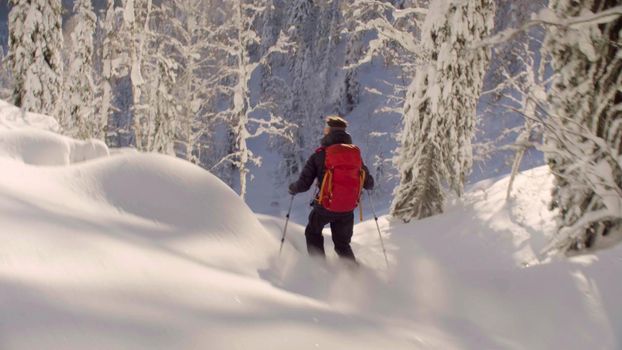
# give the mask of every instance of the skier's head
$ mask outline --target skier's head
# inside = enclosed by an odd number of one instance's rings
[[[346,130],[348,124],[346,120],[341,117],[337,115],[331,115],[326,118],[326,126],[324,129],[324,134],[326,135],[333,131],[341,130],[344,131]]]

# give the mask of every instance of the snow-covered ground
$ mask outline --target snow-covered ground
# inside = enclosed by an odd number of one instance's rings
[[[545,208],[552,180],[546,168],[536,168],[518,176],[511,201],[504,200],[508,178],[483,181],[472,186],[463,200],[453,200],[445,214],[405,225],[383,216],[379,219],[390,261],[387,270],[373,219],[356,225],[353,247],[364,267],[356,272],[340,265],[333,253],[325,265],[304,255],[303,219],[289,225],[288,240],[281,256],[277,256],[283,218],[254,214],[228,187],[209,173],[186,162],[166,156],[128,152],[110,153],[101,143],[76,141],[55,134],[56,124],[49,117],[17,113],[11,106],[0,104],[0,304],[0,349],[491,349],[620,349],[622,345],[622,247],[570,260],[541,256],[553,229],[552,214]],[[296,218],[303,218],[307,209],[298,203]]]

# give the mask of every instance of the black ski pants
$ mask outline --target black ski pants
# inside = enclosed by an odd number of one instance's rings
[[[355,257],[350,245],[351,240],[353,233],[354,216],[353,212],[343,214],[341,213],[334,213],[328,212],[322,208],[313,208],[309,216],[309,221],[306,227],[305,232],[308,253],[313,256],[325,256],[324,243],[324,239],[322,234],[322,230],[326,224],[330,224],[335,250],[340,257],[355,260]]]

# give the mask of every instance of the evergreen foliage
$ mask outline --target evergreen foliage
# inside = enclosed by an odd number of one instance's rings
[[[63,47],[62,22],[62,8],[60,0],[9,0],[12,7],[9,14],[9,64],[12,70],[14,79],[12,97],[13,103],[27,111],[31,111],[48,114],[60,119],[61,99],[63,87],[63,69],[61,56]]]
[[[556,179],[551,207],[559,210],[558,228],[559,234],[555,246],[563,251],[582,250],[601,247],[622,239],[622,56],[619,44],[622,19],[620,15],[598,19],[598,14],[614,8],[620,2],[612,0],[604,1],[583,0],[579,1],[552,0],[550,6],[559,20],[578,19],[582,24],[576,27],[565,25],[552,27],[549,31],[545,43],[546,52],[550,54],[556,75],[548,100],[550,108],[545,131],[547,160]],[[591,20],[584,19],[591,14],[597,15]]]
[[[473,49],[469,45],[488,36],[492,29],[495,4],[492,0],[464,1],[451,1],[439,0],[432,3],[423,28],[423,48],[427,56],[409,89],[404,109],[404,129],[401,135],[401,146],[396,162],[400,172],[400,184],[396,191],[391,210],[393,215],[405,221],[427,217],[442,212],[443,202],[443,184],[447,184],[458,195],[462,194],[465,181],[472,164],[472,151],[471,140],[474,133],[476,106],[489,58],[487,49]]]

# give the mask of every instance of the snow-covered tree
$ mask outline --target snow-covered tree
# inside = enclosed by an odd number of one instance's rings
[[[131,85],[132,101],[132,124],[134,136],[134,142],[137,149],[142,150],[148,149],[151,140],[145,140],[145,133],[148,133],[149,121],[145,119],[151,114],[149,109],[158,108],[148,104],[143,104],[142,96],[145,83],[143,76],[144,63],[143,65],[146,42],[149,36],[149,21],[152,9],[152,0],[125,0],[123,11],[123,21],[122,30],[130,36],[127,42],[129,75]]]
[[[510,178],[506,194],[506,199],[510,199],[514,181],[519,171],[521,163],[527,151],[535,146],[534,142],[532,140],[532,135],[539,125],[536,121],[536,113],[537,101],[533,97],[528,94],[523,94],[520,100],[521,109],[520,112],[524,115],[525,119],[523,126],[520,130],[514,144],[516,151],[512,164]],[[529,81],[529,83],[534,83],[533,88],[538,90],[539,86],[533,81]]]
[[[511,193],[514,178],[520,168],[521,164],[531,166],[540,159],[539,153],[534,151],[533,141],[539,141],[540,129],[534,124],[532,119],[523,117],[526,112],[533,116],[532,107],[525,105],[529,101],[534,101],[530,94],[529,81],[536,83],[540,74],[539,66],[541,59],[540,50],[545,29],[541,26],[534,26],[504,42],[494,45],[489,66],[485,77],[482,96],[478,104],[478,119],[477,142],[473,144],[474,166],[488,176],[492,176],[507,169],[505,166],[511,166],[512,174],[507,194]],[[531,16],[547,6],[548,0],[504,0],[497,2],[494,31],[498,33],[510,28],[518,27],[530,20]],[[490,167],[488,161],[494,159],[497,164],[504,160],[504,167]],[[494,129],[500,132],[489,132]]]
[[[261,47],[255,25],[266,8],[267,0],[238,0],[229,2],[231,11],[226,13],[226,18],[221,18],[221,22],[213,23],[214,27],[210,48],[223,60],[217,65],[215,77],[219,83],[213,88],[229,102],[229,107],[218,114],[227,125],[228,131],[228,152],[214,168],[224,164],[230,172],[236,171],[238,174],[240,197],[245,198],[250,165],[260,165],[260,159],[249,148],[247,142],[250,138],[266,133],[283,135],[282,131],[286,126],[282,119],[276,116],[270,101],[252,101],[251,96],[251,78],[260,66],[265,65],[268,57],[275,52],[283,53],[284,42],[280,40],[266,52],[257,57],[256,48]],[[233,174],[225,172],[221,177],[233,187]],[[262,114],[268,118],[258,118],[257,114]]]
[[[288,98],[284,103],[284,114],[287,115],[288,120],[298,126],[293,132],[292,142],[281,143],[277,148],[283,159],[281,166],[281,176],[286,181],[292,177],[297,176],[302,169],[306,157],[312,147],[317,144],[321,134],[322,124],[322,115],[315,105],[323,99],[319,95],[323,93],[319,87],[325,85],[317,83],[317,63],[314,56],[314,46],[313,33],[317,28],[317,8],[311,0],[294,0],[290,6],[286,18],[285,29],[290,45],[290,56],[286,65],[291,82]]]
[[[286,2],[273,0],[274,8],[266,20],[271,26],[263,28],[264,38],[274,38],[278,28],[282,29],[288,43],[289,54],[283,58],[277,56],[263,76],[262,83],[263,93],[279,97],[279,110],[293,123],[302,127],[292,130],[292,142],[286,142],[281,139],[271,142],[271,147],[281,155],[282,159],[276,178],[277,186],[298,175],[307,157],[317,146],[322,134],[324,116],[334,113],[346,115],[358,105],[360,90],[358,71],[362,64],[371,64],[371,56],[386,57],[390,44],[412,47],[413,35],[399,22],[408,22],[424,12],[410,4],[397,8],[384,0],[328,1],[297,0]],[[395,31],[401,32],[404,36],[391,36]],[[377,18],[384,18],[383,22],[370,22]],[[393,31],[385,36],[387,25]],[[396,66],[403,67],[401,60]],[[410,40],[402,40],[406,36]]]
[[[420,32],[419,28],[421,17],[426,15],[428,11],[418,2],[406,5],[404,1],[397,1],[395,5],[390,2],[381,0],[356,0],[346,6],[344,10],[344,32],[348,37],[348,45],[346,53],[346,69],[350,70],[370,61],[376,56],[383,55],[388,61],[395,60],[395,64],[407,66],[408,70],[414,66],[412,60],[420,53],[419,40]]]
[[[276,44],[279,37],[284,15],[283,14],[283,0],[268,0],[265,5],[261,20],[261,37],[260,52],[264,53],[268,51],[270,47]]]
[[[471,141],[474,130],[476,106],[489,58],[488,50],[484,48],[472,48],[472,44],[489,35],[492,28],[495,5],[492,0],[463,1],[439,0],[431,2],[422,33],[423,47],[427,56],[409,89],[404,110],[404,129],[401,135],[401,145],[396,162],[401,175],[400,184],[396,189],[391,211],[394,216],[406,221],[438,214],[443,209],[443,183],[449,185],[452,190],[461,196],[466,177],[470,170],[472,159]]]
[[[69,54],[69,64],[66,85],[66,115],[63,119],[62,126],[72,136],[84,139],[91,138],[103,138],[103,128],[105,120],[101,120],[95,113],[94,99],[95,91],[93,80],[93,40],[96,24],[96,18],[90,0],[77,0],[74,4],[74,9],[76,25],[71,35],[73,49]]]
[[[177,63],[174,60],[157,53],[160,46],[157,45],[153,57],[149,59],[149,63],[150,67],[147,68],[146,80],[148,84],[147,101],[150,107],[147,110],[147,114],[144,118],[146,125],[141,125],[144,144],[142,148],[146,151],[162,153],[171,155],[175,155],[174,148],[175,139],[177,128],[177,119],[178,113],[177,102],[173,93],[175,87]]]
[[[9,100],[12,93],[10,88],[12,85],[12,77],[11,72],[9,68],[9,64],[8,59],[5,55],[4,50],[0,48],[0,99]]]
[[[62,8],[60,0],[9,0],[12,7],[9,14],[9,63],[12,69],[14,79],[13,96],[13,103],[25,110],[48,114],[60,118],[61,97],[63,86],[63,69],[61,55],[63,45],[62,24]]]
[[[134,140],[132,129],[130,111],[132,104],[131,88],[128,79],[130,72],[129,49],[131,40],[128,31],[124,29],[125,21],[124,6],[116,6],[115,0],[107,0],[105,14],[100,23],[103,41],[100,48],[101,71],[98,86],[99,95],[98,104],[98,114],[100,119],[105,121],[107,130],[106,140],[109,145],[116,146],[130,146]]]
[[[325,108],[327,112],[337,112],[344,114],[339,108],[340,106],[334,101],[335,97],[333,90],[341,85],[333,82],[333,77],[337,77],[343,63],[338,51],[341,40],[342,13],[341,8],[342,0],[333,0],[320,8],[318,19],[319,19],[318,28],[315,32],[316,54],[318,58],[318,67],[316,76],[322,81],[323,85],[319,85],[325,96],[325,103],[329,104]]]
[[[105,13],[102,20],[99,21],[100,28],[102,35],[102,41],[100,50],[101,73],[99,79],[99,86],[98,91],[100,94],[98,107],[96,112],[100,120],[108,127],[112,104],[113,95],[112,90],[112,79],[115,71],[113,65],[113,58],[114,28],[114,0],[107,0]],[[108,139],[108,134],[104,136]]]
[[[416,60],[422,51],[419,47],[421,26],[427,12],[427,1],[417,1],[355,0],[347,2],[343,8],[342,39],[345,43],[345,61],[342,68],[344,72],[340,94],[342,112],[347,114],[362,103],[369,106],[369,101],[377,100],[375,109],[357,110],[355,113],[359,118],[366,114],[368,119],[362,122],[374,125],[390,115],[402,115],[406,90],[414,76]],[[378,132],[371,132],[366,136],[367,148],[366,154],[374,156],[366,161],[373,167],[377,181],[376,192],[384,190],[384,183],[393,181],[396,174],[386,145],[396,142],[394,133]],[[385,74],[383,84],[386,92],[377,93],[377,85],[370,89],[370,81],[360,82],[360,71],[378,70],[377,64],[384,64]],[[395,186],[390,184],[391,189]]]
[[[542,105],[542,98],[546,96],[546,81],[544,77],[544,66],[539,58],[540,45],[541,41],[539,38],[532,38],[525,36],[514,46],[515,52],[505,51],[505,55],[513,57],[514,62],[511,67],[505,66],[499,68],[500,76],[505,80],[493,90],[503,91],[503,99],[508,101],[498,104],[503,108],[511,112],[519,113],[523,118],[523,124],[504,133],[514,133],[516,137],[511,147],[514,151],[510,177],[506,194],[506,199],[510,200],[514,181],[518,173],[524,157],[528,150],[542,145],[541,134],[542,125],[538,120],[543,116],[537,107]]]
[[[298,175],[301,170],[306,158],[317,146],[321,138],[325,115],[339,112],[340,102],[334,91],[341,85],[335,80],[342,64],[338,50],[340,42],[341,16],[341,1],[337,0],[316,3],[308,0],[296,0],[291,3],[287,11],[284,29],[289,46],[288,61],[283,65],[287,72],[289,90],[282,106],[283,114],[287,116],[289,121],[299,126],[292,131],[291,141],[281,142],[274,147],[281,155],[283,159],[279,168],[279,181],[284,182]]]
[[[176,0],[162,3],[158,16],[161,20],[159,35],[165,37],[170,48],[166,54],[175,61],[179,68],[174,93],[179,112],[177,113],[175,147],[178,156],[205,167],[211,167],[209,159],[214,147],[215,140],[213,136],[215,120],[212,106],[216,104],[212,87],[219,82],[211,77],[209,70],[209,63],[211,59],[209,48],[210,37],[209,26],[211,18],[205,14],[211,12],[208,1],[202,0]]]
[[[551,0],[550,5],[551,11],[540,18],[551,24],[545,43],[546,52],[551,55],[555,78],[549,96],[549,116],[545,123],[546,151],[548,162],[555,177],[552,207],[559,210],[558,227],[559,233],[553,247],[565,251],[601,248],[622,239],[622,51],[619,44],[622,25],[622,8],[619,1],[567,0]]]

